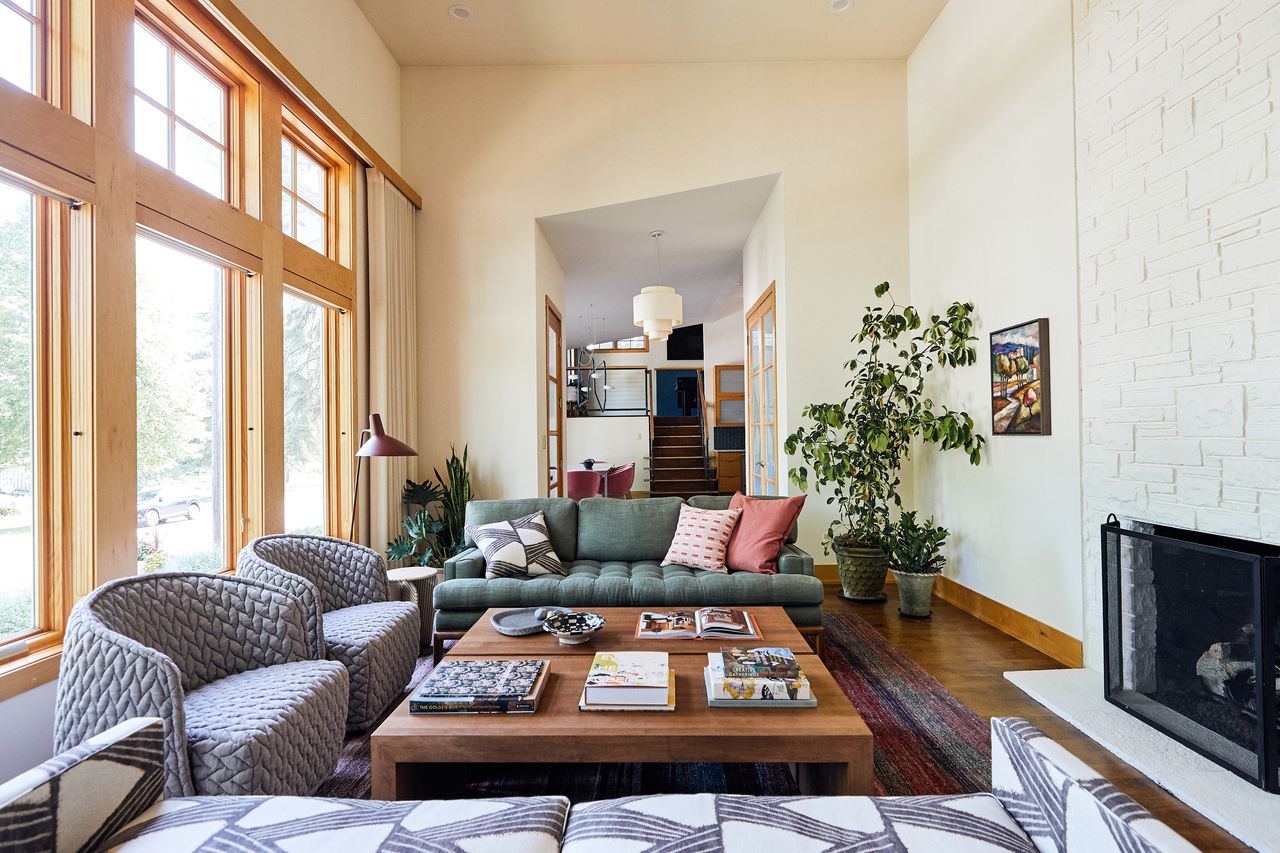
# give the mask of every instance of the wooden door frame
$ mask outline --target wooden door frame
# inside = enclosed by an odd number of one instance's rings
[[[549,429],[546,450],[545,480],[548,497],[565,496],[564,447],[565,418],[564,399],[565,380],[564,371],[564,347],[562,314],[547,294],[545,298],[545,311],[543,349],[546,350],[549,339],[549,331],[554,325],[557,344],[554,354],[555,362],[555,376],[548,368],[545,372],[545,379],[548,384],[554,386],[556,407],[554,432]],[[556,436],[556,458],[553,465],[550,437]],[[554,466],[557,474],[553,485],[551,471]],[[550,416],[545,423],[550,424]],[[539,425],[540,432],[544,425]]]
[[[751,338],[752,319],[757,317],[763,328],[763,315],[769,310],[773,310],[775,334],[773,369],[773,385],[775,405],[774,419],[775,461],[775,476],[772,480],[762,475],[761,483],[772,482],[775,488],[775,494],[780,494],[777,470],[781,465],[781,459],[776,447],[778,426],[777,415],[778,401],[777,388],[778,366],[777,345],[777,332],[776,279],[767,287],[744,315],[745,353],[744,361],[745,399],[746,457],[744,465],[746,494],[758,494],[755,490],[755,472],[754,468],[752,406],[753,373],[760,372],[753,370],[753,354]],[[763,453],[759,458],[763,461]]]

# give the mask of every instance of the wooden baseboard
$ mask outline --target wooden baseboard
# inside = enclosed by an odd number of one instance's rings
[[[1077,668],[1083,666],[1082,641],[966,587],[949,578],[939,577],[935,585],[935,593],[937,597],[968,613],[983,622],[1017,639],[1069,667]],[[815,565],[815,574],[827,587],[839,587],[838,566],[827,564]],[[889,574],[886,585],[894,585],[894,576]]]

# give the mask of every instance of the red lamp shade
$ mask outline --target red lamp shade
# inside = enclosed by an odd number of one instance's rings
[[[403,442],[385,433],[380,414],[370,414],[369,432],[370,436],[359,449],[356,455],[362,457],[394,457],[417,456],[417,452]]]

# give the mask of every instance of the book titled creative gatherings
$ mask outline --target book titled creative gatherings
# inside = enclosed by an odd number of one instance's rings
[[[458,713],[534,713],[549,668],[549,661],[534,659],[500,660],[450,660],[446,659],[418,687],[410,698],[410,714]]]
[[[720,638],[731,639],[745,638],[752,639],[761,637],[754,622],[746,611],[720,607],[710,607],[697,610],[661,611],[645,611],[640,614],[636,634],[637,639]]]
[[[808,680],[800,669],[790,649],[765,647],[750,649],[732,648],[708,654],[708,664],[704,671],[709,705],[713,707],[816,707],[816,702]]]

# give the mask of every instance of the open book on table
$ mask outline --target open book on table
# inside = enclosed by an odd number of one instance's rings
[[[760,638],[760,633],[747,611],[720,607],[709,607],[697,610],[645,611],[640,614],[636,634],[638,639],[750,638]]]

